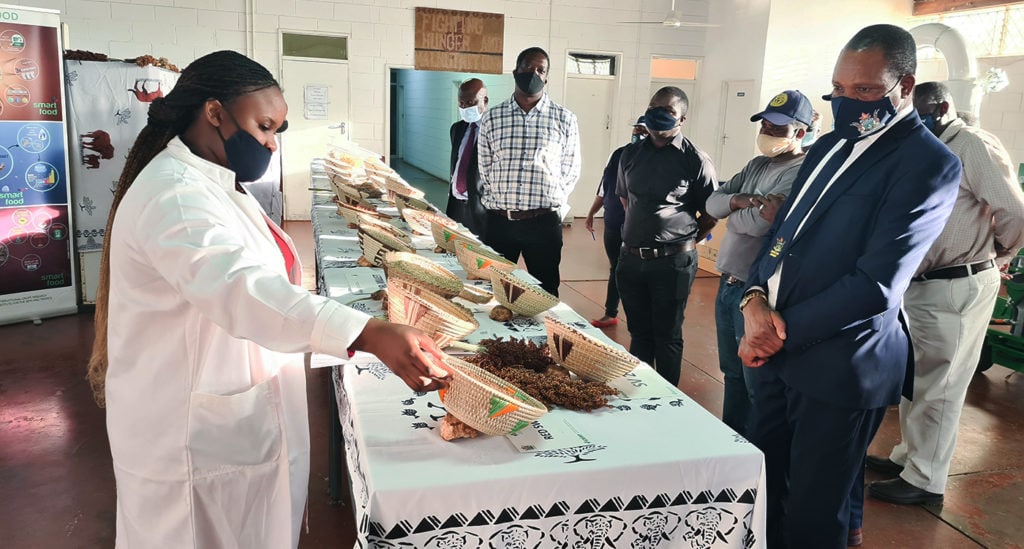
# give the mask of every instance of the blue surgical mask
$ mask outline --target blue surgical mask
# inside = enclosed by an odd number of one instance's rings
[[[805,150],[809,148],[816,141],[819,128],[813,127],[807,129],[803,138],[801,142],[801,148]]]
[[[680,121],[672,113],[665,109],[652,107],[647,110],[644,116],[646,125],[650,131],[669,131],[676,127]]]
[[[459,110],[460,116],[462,120],[468,123],[473,123],[477,122],[482,118],[482,114],[477,106],[472,106],[465,108],[460,108]]]
[[[822,96],[826,101],[830,101],[833,113],[835,131],[839,137],[846,139],[858,139],[874,133],[882,129],[896,114],[896,109],[888,95],[900,83],[898,79],[896,84],[885,93],[881,99],[874,101],[865,101],[844,97]]]
[[[638,135],[632,135],[631,138],[631,143],[633,144],[637,143],[641,141],[645,138],[645,136],[641,134],[636,134]]]
[[[223,143],[228,164],[228,168],[235,172],[237,181],[242,182],[249,182],[256,181],[266,173],[273,153],[253,136],[239,126],[236,119],[225,107],[224,110],[236,125],[237,129],[233,135],[226,139],[220,134],[220,128],[216,129]]]
[[[934,132],[935,124],[935,118],[933,114],[929,114],[927,115],[921,116],[921,120],[924,126],[930,131]]]

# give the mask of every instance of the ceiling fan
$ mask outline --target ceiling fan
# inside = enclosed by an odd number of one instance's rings
[[[682,20],[682,13],[675,8],[675,0],[672,0],[671,9],[662,21],[623,21],[619,23],[628,24],[655,24],[670,28],[691,27],[701,27],[705,28],[712,27],[718,27],[718,24],[687,22]]]

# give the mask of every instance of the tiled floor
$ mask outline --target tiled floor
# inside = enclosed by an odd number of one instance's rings
[[[0,327],[0,548],[113,547],[115,492],[102,411],[94,405],[83,373],[93,334],[90,313],[47,320],[37,327],[29,323]],[[944,507],[904,507],[867,500],[864,548],[892,547],[897,548],[1024,547],[1024,377],[997,366],[973,380],[964,414]],[[351,547],[355,535],[351,509],[344,505],[331,506],[327,500],[327,371],[308,372],[313,457],[310,484],[310,529],[300,542],[302,548]],[[693,288],[684,329],[686,341],[681,388],[714,413],[720,413],[722,388],[714,336],[713,303],[718,279],[702,272]],[[607,265],[599,242],[594,242],[579,221],[565,232],[562,298],[588,318],[602,313]],[[291,223],[286,227],[298,243],[305,267],[312,273],[312,238],[309,223]],[[899,440],[895,409],[891,411],[872,447],[874,453],[885,453]],[[623,321],[607,333],[620,343],[628,344],[628,333]]]

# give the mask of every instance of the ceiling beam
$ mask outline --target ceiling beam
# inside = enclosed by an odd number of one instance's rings
[[[913,16],[931,15],[984,8],[989,8],[993,7],[1024,3],[1024,0],[1017,0],[1013,1],[1003,0],[914,0],[913,11]]]

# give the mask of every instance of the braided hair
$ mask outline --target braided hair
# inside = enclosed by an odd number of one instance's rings
[[[167,96],[154,100],[150,105],[147,124],[138,135],[128,155],[125,166],[118,181],[106,227],[105,238],[107,243],[103,248],[95,311],[95,338],[88,368],[88,378],[98,405],[105,406],[105,379],[108,366],[107,329],[110,282],[110,245],[113,221],[120,202],[139,174],[173,138],[182,134],[192,125],[208,100],[215,99],[226,105],[238,97],[267,88],[280,87],[269,71],[258,63],[235,51],[217,51],[198,58],[182,71],[180,78]]]

